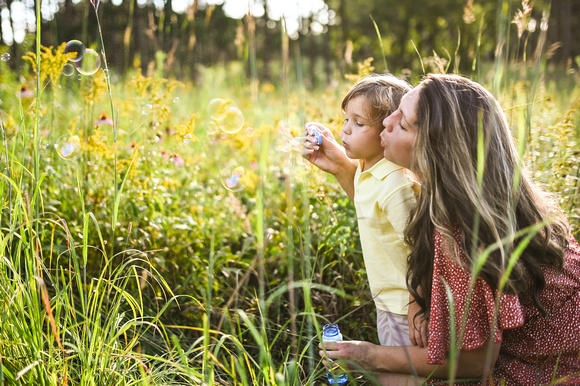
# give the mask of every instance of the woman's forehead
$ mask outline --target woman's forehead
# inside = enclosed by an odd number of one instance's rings
[[[417,124],[417,119],[416,115],[417,105],[420,93],[420,87],[417,87],[411,91],[403,96],[400,106],[400,110],[405,119],[410,124]]]

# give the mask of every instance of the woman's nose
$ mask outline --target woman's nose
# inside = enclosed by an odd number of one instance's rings
[[[390,115],[386,117],[385,117],[382,123],[383,123],[383,127],[386,128],[384,129],[390,132],[392,130],[392,126],[390,122]]]

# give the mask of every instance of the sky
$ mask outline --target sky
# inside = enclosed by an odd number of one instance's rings
[[[325,25],[330,23],[334,12],[329,11],[323,0],[197,0],[201,7],[214,4],[222,4],[226,15],[233,18],[240,19],[249,12],[256,17],[261,17],[264,13],[264,7],[262,3],[266,1],[269,7],[269,15],[272,20],[279,20],[284,19],[287,31],[290,37],[297,37],[297,32],[300,27],[299,20],[312,14],[316,15],[315,21],[311,27],[315,33],[321,33]],[[4,7],[0,13],[0,25],[5,43],[11,46],[14,42],[21,43],[27,31],[30,33],[35,31],[35,23],[34,0],[16,0],[11,3],[10,11]],[[44,0],[41,4],[42,17],[46,20],[52,20],[64,0]],[[172,0],[173,10],[178,13],[183,13],[195,0]],[[149,1],[153,1],[158,8],[162,8],[164,0],[137,0],[138,4],[144,5]],[[123,0],[111,0],[113,4],[120,5]],[[73,0],[74,4],[84,0]],[[10,18],[12,22],[10,27]]]
[[[212,4],[223,4],[225,14],[233,18],[240,19],[249,12],[256,17],[260,17],[264,15],[264,11],[263,1],[267,1],[269,8],[269,17],[273,20],[279,20],[284,18],[289,35],[294,35],[299,28],[299,20],[304,17],[314,14],[318,16],[318,22],[321,26],[328,24],[333,14],[328,12],[327,7],[323,0],[202,0],[201,3]],[[184,11],[194,0],[173,0],[173,7],[176,12]]]

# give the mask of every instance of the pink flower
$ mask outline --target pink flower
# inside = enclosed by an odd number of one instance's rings
[[[174,153],[170,158],[171,162],[172,160],[174,164],[176,166],[184,166],[185,162],[181,156],[177,153]]]
[[[98,120],[94,122],[95,127],[96,126],[105,125],[113,125],[113,120],[110,118],[104,113],[102,114],[101,114]]]
[[[17,95],[22,99],[32,98],[34,95],[33,91],[29,89],[28,88],[26,85],[22,85],[20,91]]]

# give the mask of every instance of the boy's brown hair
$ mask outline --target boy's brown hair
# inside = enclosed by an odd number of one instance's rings
[[[360,79],[347,93],[343,99],[341,107],[344,112],[348,104],[351,100],[362,95],[366,100],[367,104],[368,124],[372,126],[382,126],[382,122],[386,117],[397,109],[404,94],[411,90],[411,86],[405,81],[391,74],[371,74]]]

